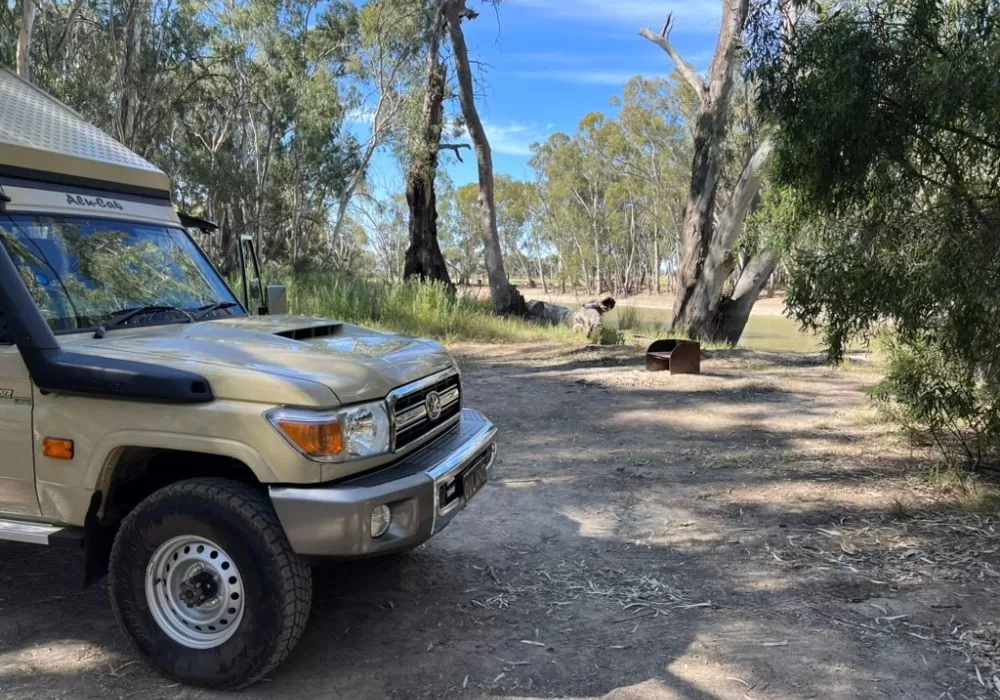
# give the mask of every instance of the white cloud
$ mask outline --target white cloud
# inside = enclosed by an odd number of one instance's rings
[[[585,69],[577,70],[558,70],[521,71],[517,74],[521,79],[536,80],[545,80],[586,85],[603,85],[623,87],[629,80],[637,75],[649,74],[645,71],[639,71],[589,70]]]
[[[492,148],[495,152],[509,155],[525,157],[532,155],[531,145],[545,140],[544,132],[533,124],[528,124],[513,122],[506,124],[498,124],[487,121],[484,126]]]
[[[493,152],[512,156],[527,157],[532,155],[531,144],[542,142],[547,138],[544,130],[534,124],[530,124],[513,121],[502,124],[484,121],[484,126]],[[467,130],[463,127],[459,139],[471,143]]]
[[[660,27],[667,14],[672,13],[677,31],[700,31],[717,26],[721,15],[721,0],[513,0],[509,0],[510,4],[535,9],[550,16],[590,23],[601,22],[611,22],[641,26]]]

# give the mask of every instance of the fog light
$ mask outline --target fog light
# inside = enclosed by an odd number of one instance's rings
[[[379,538],[387,532],[391,523],[391,512],[389,507],[385,504],[376,506],[371,513],[370,531],[373,538]]]

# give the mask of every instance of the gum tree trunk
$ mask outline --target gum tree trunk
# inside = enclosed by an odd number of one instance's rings
[[[451,292],[455,290],[438,242],[435,182],[443,124],[443,104],[446,75],[445,65],[440,61],[440,44],[443,28],[442,1],[433,10],[427,60],[427,86],[423,104],[421,128],[415,143],[411,149],[411,158],[407,180],[406,198],[409,210],[409,245],[405,255],[404,278],[415,277],[443,282]]]
[[[18,33],[16,48],[16,69],[17,75],[24,79],[30,81],[31,65],[31,51],[34,26],[37,8],[36,0],[22,0],[22,18]]]
[[[478,14],[466,7],[465,0],[445,0],[445,14],[455,57],[459,86],[459,97],[464,118],[476,151],[479,181],[479,203],[482,231],[485,246],[485,263],[495,312],[501,314],[526,315],[527,309],[523,295],[509,282],[505,269],[497,230],[492,157],[491,148],[475,104],[473,82],[467,49],[461,24],[462,19],[474,19]]]
[[[670,16],[659,36],[645,28],[640,34],[661,47],[671,58],[682,75],[691,85],[700,100],[694,127],[692,171],[688,202],[682,232],[682,245],[677,294],[673,309],[674,327],[690,327],[689,306],[704,267],[713,233],[713,216],[718,187],[721,144],[725,137],[732,96],[735,70],[748,10],[748,0],[723,0],[723,12],[719,37],[707,84],[680,55],[669,41]]]
[[[143,21],[146,10],[146,0],[130,0],[125,7],[124,28],[124,54],[119,74],[119,86],[120,96],[117,117],[118,136],[125,145],[143,154],[138,145],[137,133],[139,126],[140,95],[142,87],[140,83],[142,46],[143,38]]]
[[[741,273],[731,297],[722,300],[719,307],[715,325],[712,330],[713,337],[735,345],[739,340],[745,328],[754,305],[762,289],[772,274],[779,260],[778,254],[772,250],[764,250],[754,256]]]
[[[757,201],[764,173],[772,152],[772,143],[766,139],[748,156],[735,187],[716,225],[714,219],[719,182],[720,156],[730,114],[735,69],[739,66],[739,57],[750,0],[722,0],[723,9],[721,29],[707,84],[682,58],[669,41],[670,16],[659,36],[646,28],[640,34],[661,47],[670,57],[682,75],[693,87],[700,100],[694,131],[694,150],[690,190],[682,233],[682,249],[673,314],[674,329],[683,329],[692,339],[738,341],[757,296],[747,296],[754,290],[758,293],[778,262],[774,251],[766,251],[748,265],[752,279],[738,279],[734,295],[728,298],[723,295],[724,285],[736,266],[734,248],[742,229],[744,220]],[[793,0],[785,0],[781,5],[787,33],[794,29],[795,16]],[[756,278],[766,272],[762,280]]]
[[[735,268],[736,258],[734,247],[742,231],[744,220],[756,205],[764,170],[771,157],[773,145],[769,140],[764,140],[758,147],[745,164],[727,205],[714,228],[700,274],[689,296],[686,312],[686,328],[692,337],[716,340],[727,340],[716,334],[716,329],[723,327],[721,315],[727,313],[733,305],[724,304],[723,287]]]

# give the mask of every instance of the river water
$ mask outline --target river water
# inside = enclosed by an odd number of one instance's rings
[[[797,322],[783,316],[772,313],[752,314],[738,345],[756,350],[811,353],[822,351],[821,339],[814,334],[802,330]],[[635,307],[638,327],[644,334],[669,335],[666,331],[652,329],[668,327],[670,319],[670,310],[665,308],[643,307]],[[620,307],[605,317],[605,321],[613,326],[617,324]]]

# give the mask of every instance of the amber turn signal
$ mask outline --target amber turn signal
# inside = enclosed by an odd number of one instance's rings
[[[47,457],[55,459],[72,460],[74,456],[74,443],[72,440],[55,438],[44,438],[43,443],[43,455]]]
[[[336,421],[320,422],[299,421],[288,418],[278,418],[275,423],[285,436],[304,453],[315,458],[333,457],[340,454],[344,448],[343,437],[340,424]]]

